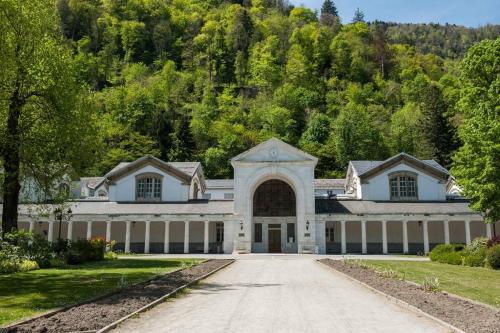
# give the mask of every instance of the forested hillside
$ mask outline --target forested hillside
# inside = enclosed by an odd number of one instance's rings
[[[199,160],[203,162],[206,174],[210,178],[231,176],[230,158],[273,135],[320,158],[316,177],[341,176],[351,159],[382,159],[401,151],[423,158],[431,158],[449,167],[451,155],[460,145],[456,132],[462,118],[456,107],[459,96],[458,62],[472,44],[486,38],[497,38],[500,32],[499,26],[471,29],[454,26],[386,24],[378,22],[367,24],[358,14],[354,23],[340,23],[334,6],[328,0],[319,15],[303,7],[294,8],[279,0],[247,0],[233,1],[211,0],[57,0],[62,32],[74,51],[78,73],[95,93],[92,100],[98,111],[99,130],[96,134],[96,163],[87,169],[87,174],[102,175],[120,161],[131,160],[148,153],[170,161]]]

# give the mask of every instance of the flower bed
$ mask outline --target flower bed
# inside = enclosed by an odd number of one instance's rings
[[[500,332],[500,311],[488,306],[482,305],[475,302],[453,296],[443,292],[437,291],[439,282],[430,278],[421,286],[405,281],[403,276],[396,272],[385,271],[381,272],[376,272],[367,262],[351,261],[339,261],[327,259],[322,259],[320,262],[351,277],[368,285],[382,292],[405,302],[433,316],[466,332],[482,333],[483,332]]]

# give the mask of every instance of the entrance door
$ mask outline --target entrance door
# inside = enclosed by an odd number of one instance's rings
[[[268,243],[269,247],[268,252],[271,253],[281,253],[281,230],[276,230],[270,229],[268,232]]]

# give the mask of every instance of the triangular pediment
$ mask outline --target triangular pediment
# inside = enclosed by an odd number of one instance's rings
[[[317,158],[298,149],[276,138],[272,138],[264,142],[238,155],[231,160],[233,163],[244,162],[310,162],[317,163]]]

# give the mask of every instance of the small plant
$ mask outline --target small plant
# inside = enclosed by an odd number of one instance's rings
[[[35,270],[41,269],[40,268],[36,261],[28,260],[23,260],[20,264],[18,270],[21,272],[25,272]]]
[[[376,271],[377,274],[382,277],[387,278],[396,279],[400,277],[400,276],[399,272],[389,268],[388,270],[387,268],[382,271]]]
[[[125,275],[122,275],[120,278],[119,282],[118,280],[118,288],[122,289],[126,288],[130,286],[130,282],[127,279]]]
[[[104,259],[107,260],[114,260],[118,259],[118,255],[114,252],[113,251],[109,251],[104,254]]]
[[[425,277],[425,278],[423,282],[422,287],[425,291],[429,292],[433,292],[439,290],[440,284],[440,283],[438,278],[433,276],[434,277]]]

